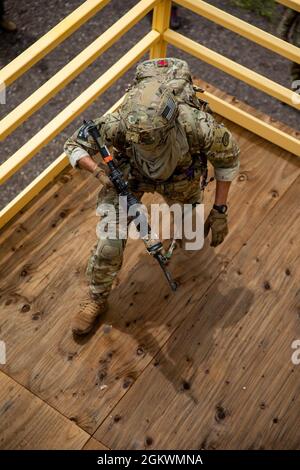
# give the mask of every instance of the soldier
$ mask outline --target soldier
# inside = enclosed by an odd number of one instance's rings
[[[283,39],[292,43],[298,47],[300,47],[300,13],[294,10],[286,8],[284,14],[278,26],[278,35]],[[300,80],[300,64],[296,63],[292,63],[291,68],[291,72],[292,82]]]
[[[5,11],[4,8],[4,0],[0,0],[0,26],[4,31],[9,32],[15,32],[17,29],[17,27],[15,23],[4,16]]]
[[[116,162],[126,178],[133,193],[140,199],[145,192],[159,192],[169,205],[176,203],[195,205],[202,202],[201,177],[206,168],[207,158],[214,167],[216,182],[215,203],[205,223],[206,236],[212,230],[212,247],[221,244],[228,233],[227,220],[227,198],[231,182],[238,173],[239,165],[239,149],[229,130],[223,125],[217,123],[207,108],[205,103],[196,97],[187,62],[177,59],[170,58],[146,61],[138,66],[135,83],[129,90],[121,107],[115,112],[94,120],[105,145],[111,148]],[[88,263],[87,274],[89,281],[90,293],[74,317],[72,325],[73,333],[81,335],[88,333],[92,328],[99,315],[106,310],[108,297],[115,277],[121,268],[125,244],[125,240],[105,238],[100,238],[94,249]],[[95,160],[97,148],[83,125],[66,143],[64,148],[72,166],[92,173],[104,185],[98,196],[98,204],[109,203],[118,208],[118,196],[108,177]]]

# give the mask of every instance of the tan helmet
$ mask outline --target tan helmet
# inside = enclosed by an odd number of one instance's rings
[[[168,130],[173,127],[178,111],[178,105],[175,96],[167,87],[155,80],[144,80],[133,88],[129,91],[119,111],[122,120],[126,130],[126,141],[136,144],[156,146],[163,142],[168,134]]]

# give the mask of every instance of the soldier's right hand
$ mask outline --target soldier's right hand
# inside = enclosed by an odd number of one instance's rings
[[[103,169],[97,166],[95,170],[94,169],[93,174],[100,182],[105,188],[113,187],[113,184],[110,179],[105,173]]]
[[[102,176],[98,178],[102,185],[107,188],[112,187],[114,186],[110,179],[107,175],[100,175]]]

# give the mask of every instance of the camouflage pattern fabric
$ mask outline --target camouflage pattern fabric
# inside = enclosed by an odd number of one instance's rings
[[[92,298],[99,301],[107,298],[111,290],[114,281],[122,265],[124,251],[126,244],[126,239],[104,238],[100,238],[93,249],[88,262],[86,272],[87,277]],[[200,189],[199,182],[193,180],[192,184],[187,185],[186,182],[182,182],[181,187],[179,185],[177,192],[172,188],[156,191],[162,193],[166,203],[170,206],[175,203],[184,204],[196,204],[201,203],[203,199],[202,195],[203,193]],[[119,207],[119,198],[114,188],[102,188],[98,195],[97,206],[105,204],[113,205],[118,215]],[[143,193],[142,191],[133,193],[140,201]],[[116,216],[116,234],[119,230],[119,218]]]
[[[208,159],[215,169],[216,179],[232,180],[231,171],[237,169],[239,162],[239,149],[237,144],[230,131],[224,126],[216,122],[214,118],[208,113],[195,109],[191,111],[187,105],[180,105],[177,119],[183,127],[186,134],[189,145],[189,151],[180,157],[174,172],[175,175],[181,175],[184,179],[186,176],[186,172],[193,163],[193,156],[200,153],[197,149],[201,149],[206,155]],[[130,172],[136,176],[138,180],[149,182],[134,164],[133,157],[132,146],[126,142],[126,130],[119,114],[117,110],[117,112],[110,114],[95,120],[99,131],[105,143],[119,155],[122,155],[122,160],[127,160],[127,164],[130,168]],[[76,167],[78,161],[72,159],[73,151],[79,148],[83,150],[95,159],[101,165],[101,159],[96,156],[97,151],[96,146],[91,137],[85,134],[85,126],[81,126],[65,143],[64,149],[73,167]],[[175,178],[172,176],[168,181],[169,183]]]
[[[101,300],[106,299],[110,291],[115,278],[122,265],[123,257],[123,252],[127,241],[123,239],[99,238],[97,243],[93,249],[87,265],[86,274],[89,284],[91,294],[94,300]],[[119,220],[118,216],[119,210],[119,198],[114,188],[105,188],[103,187],[98,195],[97,205],[104,204],[112,205],[115,207],[117,216],[116,219],[116,229],[118,234],[119,224]],[[103,215],[100,220],[104,217]]]

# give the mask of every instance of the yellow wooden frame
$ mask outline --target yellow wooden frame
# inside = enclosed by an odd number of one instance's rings
[[[30,96],[0,121],[0,141],[11,133],[35,112],[39,109],[85,69],[118,40],[144,16],[157,4],[158,0],[145,0],[140,2],[136,5],[101,35],[92,43],[47,81]]]

